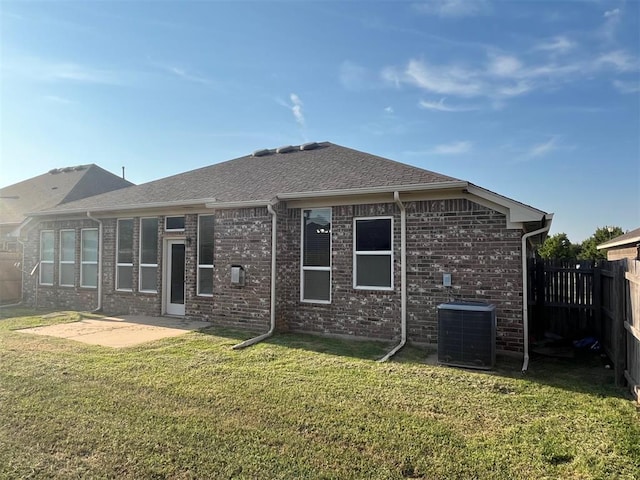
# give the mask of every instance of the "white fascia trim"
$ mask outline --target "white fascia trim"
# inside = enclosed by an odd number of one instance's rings
[[[539,221],[545,218],[550,221],[553,215],[508,198],[472,184],[468,184],[467,191],[471,194],[475,196],[507,209],[508,223],[521,227],[522,223]]]
[[[253,200],[247,201],[227,202],[207,201],[204,206],[208,209],[231,209],[248,208],[265,207],[268,205],[275,205],[277,202],[277,198],[272,200]]]
[[[28,215],[34,217],[57,215],[61,216],[81,213],[85,215],[88,210],[92,213],[107,212],[117,212],[158,208],[189,206],[200,206],[215,202],[215,199],[194,199],[190,200],[184,200],[164,202],[157,202],[143,203],[131,205],[119,206],[109,206],[89,208],[82,208],[63,210],[54,210],[28,213]],[[260,204],[265,205],[264,201]]]
[[[450,181],[434,183],[397,186],[388,186],[370,187],[347,189],[300,192],[295,192],[278,194],[277,198],[282,200],[293,199],[300,199],[339,196],[358,195],[377,194],[382,193],[407,192],[433,190],[442,190],[466,188],[469,184],[465,181],[454,180],[456,181]]]
[[[636,236],[638,237],[633,237],[618,241],[612,241],[606,242],[597,246],[597,250],[609,249],[613,247],[627,245],[632,248],[638,243],[640,243],[640,236]]]

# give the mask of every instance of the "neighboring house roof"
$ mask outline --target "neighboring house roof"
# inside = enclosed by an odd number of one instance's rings
[[[232,205],[240,206],[259,203],[266,204],[278,199],[285,200],[352,195],[379,192],[457,189],[483,197],[490,204],[507,205],[518,217],[518,222],[537,221],[551,215],[458,179],[331,143],[324,142],[257,151],[253,154],[150,182],[59,206],[40,215],[86,212],[102,212],[185,205],[201,205],[217,209]]]
[[[132,183],[109,172],[94,164],[51,170],[47,173],[32,178],[0,189],[0,225],[8,226],[21,224],[29,214],[42,210],[49,210],[59,205],[78,200],[90,196],[131,186]]]
[[[621,235],[601,244],[596,247],[599,250],[629,245],[630,246],[634,246],[640,242],[640,227]]]

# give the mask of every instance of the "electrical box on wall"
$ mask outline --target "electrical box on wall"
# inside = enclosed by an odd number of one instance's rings
[[[244,286],[245,280],[245,274],[244,267],[239,265],[231,265],[231,285],[236,286]]]
[[[452,285],[452,281],[451,274],[449,273],[444,273],[443,276],[443,286],[446,287],[451,287]]]

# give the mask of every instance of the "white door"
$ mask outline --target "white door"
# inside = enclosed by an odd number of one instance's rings
[[[185,244],[184,240],[168,240],[167,243],[165,266],[166,264],[165,277],[165,310],[167,315],[172,315],[185,316]]]

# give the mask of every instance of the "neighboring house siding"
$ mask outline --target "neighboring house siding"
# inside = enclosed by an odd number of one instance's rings
[[[610,248],[607,252],[607,260],[612,261],[629,258],[630,259],[639,259],[640,257],[639,253],[640,249],[634,245],[635,246],[614,247]]]
[[[54,232],[53,285],[39,285],[39,276],[37,272],[32,276],[24,274],[23,300],[27,305],[41,307],[88,311],[98,307],[97,288],[86,288],[80,287],[81,243],[81,228],[97,228],[97,223],[88,219],[86,220],[74,220],[41,222],[36,229],[32,230],[29,235],[24,247],[25,271],[30,273],[38,262],[40,249],[40,230],[50,230]],[[75,230],[75,263],[74,286],[59,286],[60,280],[60,230]]]

